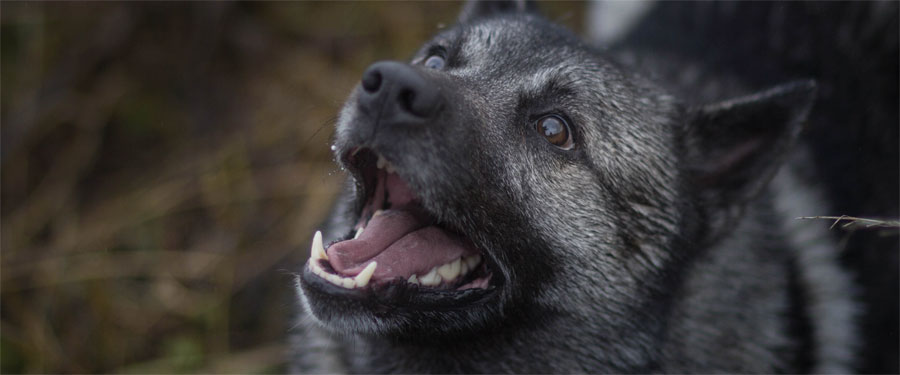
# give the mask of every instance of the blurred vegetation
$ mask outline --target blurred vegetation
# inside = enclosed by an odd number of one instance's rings
[[[183,2],[0,2],[0,88],[2,186],[0,204],[0,373],[184,373],[283,372],[285,343],[295,299],[291,273],[305,261],[311,234],[326,214],[343,177],[332,162],[328,146],[337,110],[367,65],[382,58],[405,59],[441,25],[454,22],[459,2],[300,2],[282,3]],[[551,18],[580,30],[582,3],[543,4]]]

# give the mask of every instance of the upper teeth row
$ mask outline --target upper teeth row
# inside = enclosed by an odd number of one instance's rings
[[[439,284],[443,281],[449,282],[465,275],[476,267],[481,261],[481,256],[477,254],[471,256],[461,257],[453,261],[433,268],[423,276],[419,277],[414,274],[407,281],[410,283],[428,286],[434,286]]]
[[[380,155],[378,155],[378,159],[376,165],[378,169],[386,169],[388,173],[395,173],[395,169],[394,166]]]
[[[309,267],[312,272],[322,278],[331,283],[348,289],[365,287],[369,282],[377,266],[377,262],[370,262],[359,274],[354,277],[344,277],[330,273],[321,268],[320,260],[327,260],[328,258],[325,252],[321,232],[317,231],[314,236],[311,248],[311,254],[309,262]]]

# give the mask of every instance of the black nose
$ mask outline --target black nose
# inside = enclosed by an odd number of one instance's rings
[[[384,121],[415,122],[430,118],[436,111],[441,100],[437,87],[428,81],[418,72],[407,64],[391,61],[382,61],[371,65],[364,73],[361,82],[363,93],[359,98],[360,104],[379,116]]]

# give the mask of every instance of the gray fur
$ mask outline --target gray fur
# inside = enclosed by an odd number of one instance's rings
[[[813,335],[818,345],[814,354],[817,360],[813,373],[846,373],[859,364],[854,362],[855,354],[859,348],[860,338],[853,327],[853,320],[857,318],[859,307],[851,298],[856,296],[851,280],[847,272],[838,266],[839,249],[827,233],[827,229],[822,223],[796,219],[811,212],[820,212],[827,206],[819,191],[800,181],[794,169],[809,165],[808,157],[799,152],[796,160],[775,177],[771,185],[776,192],[775,207],[782,221],[781,225],[787,233],[790,247],[796,251],[796,257],[799,263],[802,280],[810,294],[806,302],[810,308],[810,316],[815,322]]]
[[[794,176],[793,167],[778,169],[789,157],[812,104],[814,85],[808,82],[790,83],[739,98],[725,97],[710,105],[694,105],[534,15],[522,2],[511,8],[480,8],[475,2],[464,9],[461,25],[442,32],[434,41],[454,46],[458,64],[439,72],[416,69],[440,86],[451,108],[437,124],[414,135],[376,128],[370,139],[362,140],[357,127],[364,118],[355,108],[360,89],[355,90],[340,113],[335,144],[338,154],[361,141],[381,148],[434,215],[460,229],[486,253],[496,276],[506,282],[488,307],[452,317],[436,313],[390,314],[384,318],[318,316],[306,313],[316,301],[300,282],[301,313],[293,342],[294,372],[502,373],[643,372],[795,372],[802,339],[789,330],[792,305],[808,305],[808,314],[795,317],[812,326],[814,372],[849,372],[857,339],[849,325],[854,312],[848,275],[836,265],[837,252],[822,223],[795,221],[794,217],[816,213],[817,192]],[[577,125],[577,151],[560,153],[534,135],[527,111],[561,111]],[[350,183],[325,234],[329,240],[343,237],[353,222],[354,185]],[[769,130],[748,130],[747,138],[759,137],[766,151],[738,136],[728,141],[709,137],[727,126],[756,129],[742,120],[758,115],[776,124]],[[425,48],[410,61],[416,67],[427,57]],[[797,301],[790,288],[801,288],[806,300]],[[416,322],[446,322],[448,329]],[[734,157],[740,168],[719,162]],[[404,335],[412,326],[419,337]]]

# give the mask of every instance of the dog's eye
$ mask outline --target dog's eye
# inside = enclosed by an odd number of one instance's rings
[[[568,123],[561,117],[554,115],[551,115],[540,118],[536,123],[536,130],[547,139],[548,142],[562,149],[569,150],[574,146],[571,135]]]
[[[433,69],[439,70],[443,68],[445,64],[444,58],[438,55],[432,55],[428,57],[424,63],[424,66],[428,68]]]

